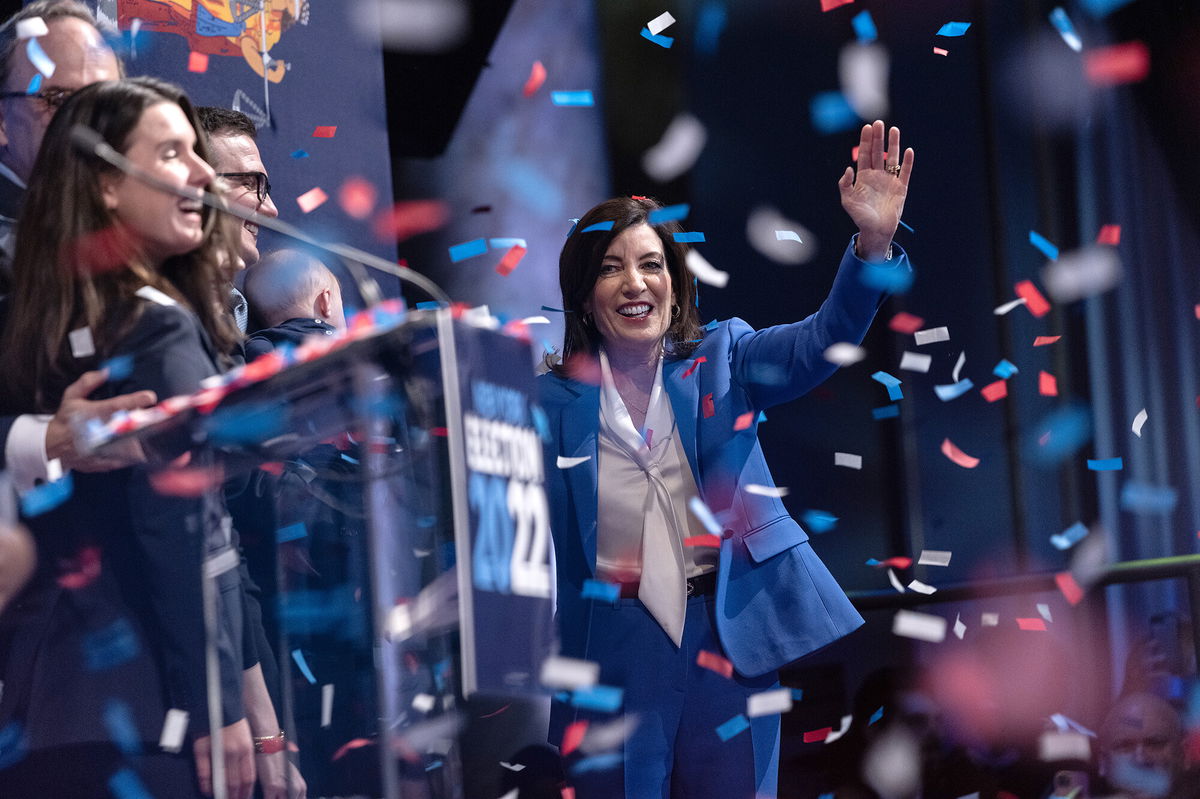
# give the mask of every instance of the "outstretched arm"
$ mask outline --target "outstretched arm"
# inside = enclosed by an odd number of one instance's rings
[[[882,121],[877,120],[872,124],[864,125],[861,131],[856,173],[855,167],[847,167],[838,183],[843,207],[860,230],[856,252],[860,258],[873,263],[882,262],[887,256],[888,250],[902,215],[915,155],[912,147],[904,151],[902,161],[900,151],[900,130],[893,126],[887,136],[887,152],[884,151],[885,127]]]

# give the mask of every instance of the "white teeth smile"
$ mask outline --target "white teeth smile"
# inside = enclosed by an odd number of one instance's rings
[[[201,213],[202,209],[202,205],[200,203],[192,201],[184,201],[179,204],[180,210],[186,213]]]
[[[243,227],[248,231],[254,236],[257,237],[259,231],[259,227],[257,224],[249,222],[244,222]]]
[[[635,305],[630,305],[619,308],[617,312],[623,316],[630,317],[640,316],[649,313],[652,307],[648,304],[639,304]]]

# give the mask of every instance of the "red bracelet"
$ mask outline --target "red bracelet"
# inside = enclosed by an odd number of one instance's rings
[[[255,752],[259,754],[274,754],[285,750],[287,741],[285,732],[281,730],[277,735],[262,737],[253,737],[253,743]]]

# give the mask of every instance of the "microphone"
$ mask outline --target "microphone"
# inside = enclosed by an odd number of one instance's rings
[[[396,277],[415,286],[436,300],[447,305],[451,302],[448,296],[436,283],[412,269],[391,262],[378,256],[342,243],[326,244],[310,236],[294,226],[230,203],[222,196],[189,186],[180,186],[166,181],[134,164],[105,141],[100,134],[86,125],[76,124],[71,131],[71,142],[80,152],[97,157],[131,178],[166,193],[186,199],[198,201],[206,206],[294,239],[344,260],[365,304],[369,307],[383,299],[378,284],[362,267],[366,266]]]

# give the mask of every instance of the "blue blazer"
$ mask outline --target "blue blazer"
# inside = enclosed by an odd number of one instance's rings
[[[724,527],[717,571],[716,617],[718,634],[726,654],[738,672],[748,677],[765,674],[827,645],[864,623],[809,543],[807,533],[788,514],[780,499],[745,492],[746,485],[774,486],[757,437],[757,421],[739,432],[733,429],[738,418],[799,397],[827,378],[837,367],[823,359],[824,350],[836,342],[860,343],[886,294],[861,282],[864,263],[853,254],[853,242],[844,255],[830,294],[817,312],[802,321],[756,331],[737,318],[716,325],[689,358],[664,362],[663,377],[684,449],[702,498]],[[547,373],[538,378],[542,405],[547,415],[552,436],[545,452],[548,466],[559,456],[591,458],[571,469],[546,469],[558,582],[558,615],[563,655],[584,658],[587,649],[589,601],[582,598],[584,582],[595,577],[597,535],[599,387]],[[909,271],[908,260],[901,250],[888,267]],[[688,374],[699,357],[707,359]]]

